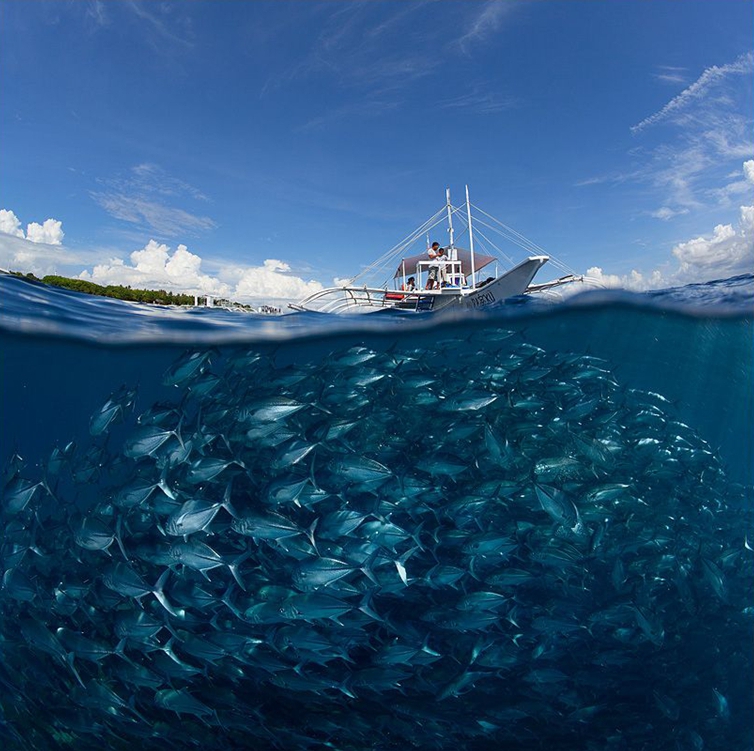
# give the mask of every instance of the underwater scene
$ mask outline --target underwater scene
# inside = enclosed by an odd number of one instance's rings
[[[0,742],[4,749],[343,749],[503,749],[513,751],[751,751],[754,740],[754,565],[752,421],[754,275],[653,293],[590,292],[557,304],[518,299],[482,313],[264,316],[209,309],[164,309],[89,297],[4,275],[0,277],[0,481]]]

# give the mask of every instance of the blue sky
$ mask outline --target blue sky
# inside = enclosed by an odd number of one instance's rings
[[[575,271],[638,288],[724,277],[754,269],[754,138],[752,105],[754,3],[749,0],[468,0],[269,1],[0,0],[0,268],[77,275],[97,281],[221,293],[245,300],[294,298],[366,266],[442,206],[446,185],[458,200],[469,183],[473,202],[530,238]]]

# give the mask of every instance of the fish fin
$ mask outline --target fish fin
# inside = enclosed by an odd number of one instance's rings
[[[353,692],[350,685],[352,680],[351,676],[349,675],[340,683],[334,686],[336,688],[344,694],[350,698],[355,699],[359,698]]]
[[[418,550],[423,549],[420,544],[415,547],[410,549],[394,562],[399,575],[405,586],[408,586],[408,577],[405,565],[409,558]]]

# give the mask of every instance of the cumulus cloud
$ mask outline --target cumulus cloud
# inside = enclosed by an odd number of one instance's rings
[[[64,237],[64,233],[62,229],[62,222],[54,219],[46,219],[42,225],[33,222],[28,225],[26,234],[27,240],[36,243],[44,243],[52,245],[62,245],[62,241]]]
[[[90,271],[81,272],[80,278],[103,285],[111,284],[205,295],[227,298],[242,302],[261,303],[299,299],[323,288],[319,282],[305,280],[291,273],[291,267],[286,263],[276,259],[266,259],[261,266],[245,267],[241,266],[224,268],[218,276],[202,272],[202,257],[189,251],[186,245],[179,245],[175,249],[151,239],[145,247],[130,254],[130,263],[118,258],[97,265]]]
[[[718,224],[710,234],[701,236],[676,244],[672,250],[672,255],[677,263],[676,267],[667,271],[655,270],[646,275],[634,269],[627,275],[606,274],[601,267],[593,267],[587,270],[586,275],[606,287],[618,287],[634,290],[643,290],[709,281],[716,278],[723,278],[744,273],[751,273],[754,268],[754,205],[740,206],[737,225],[729,224]],[[743,172],[750,194],[754,191],[754,160],[747,160],[743,165]]]
[[[744,176],[750,184],[754,185],[754,159],[745,161],[743,166]]]
[[[754,267],[754,206],[741,206],[738,228],[730,224],[716,226],[711,236],[701,236],[674,246],[672,253],[680,264],[677,277],[690,281],[701,281],[716,277],[728,276],[751,271]]]
[[[61,220],[47,219],[41,224],[35,222],[29,223],[24,231],[20,220],[12,210],[0,209],[0,268],[7,270],[30,272],[38,276],[58,273],[62,267],[69,267],[79,260],[76,255],[62,245],[64,234]]]
[[[585,275],[591,280],[603,287],[612,288],[618,288],[636,291],[640,291],[668,286],[666,281],[661,271],[655,270],[646,276],[639,271],[633,270],[628,274],[622,275],[607,273],[600,267],[596,266],[588,269]]]
[[[21,229],[21,222],[12,210],[0,209],[0,233],[8,234],[15,237],[24,238],[30,242],[61,246],[64,236],[61,221],[50,218],[46,220],[41,224],[34,222],[28,223],[26,233]]]
[[[319,282],[306,280],[290,274],[290,265],[275,259],[266,259],[261,267],[251,267],[243,269],[236,283],[234,293],[235,298],[241,300],[247,299],[288,300],[300,299],[323,288]]]
[[[13,211],[2,209],[0,211],[0,233],[2,233],[21,238],[25,237],[23,230],[21,228],[21,223]]]
[[[224,296],[230,293],[230,288],[216,278],[201,272],[201,258],[190,252],[185,245],[180,245],[172,252],[167,245],[151,240],[145,247],[130,254],[130,265],[122,259],[115,258],[106,263],[95,265],[91,272],[85,271],[80,274],[80,278],[102,285],[120,285],[152,289],[156,288],[179,292],[210,294]]]

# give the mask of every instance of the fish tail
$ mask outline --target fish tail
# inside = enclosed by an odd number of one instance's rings
[[[315,552],[319,555],[314,537],[314,533],[318,523],[320,517],[317,517],[312,523],[305,531],[305,533],[311,544]]]
[[[232,594],[236,586],[235,582],[231,582],[231,583],[224,593],[220,600],[239,620],[243,620],[242,613],[232,602]]]
[[[246,591],[246,586],[243,581],[240,574],[240,565],[244,562],[251,556],[252,552],[250,549],[241,554],[233,563],[227,565],[233,577],[243,591]]]
[[[373,572],[373,567],[379,553],[379,549],[375,549],[360,568],[360,570],[373,584],[377,585],[379,583]]]
[[[86,688],[84,683],[75,667],[74,662],[74,654],[71,652],[66,654],[66,663],[70,669],[77,681],[81,686],[82,688]]]
[[[155,597],[162,606],[172,615],[177,616],[179,615],[175,608],[170,604],[164,594],[163,589],[166,582],[171,572],[171,571],[168,567],[160,576],[152,591]]]
[[[125,560],[128,561],[129,559],[124,546],[122,539],[121,531],[122,525],[122,518],[119,513],[116,523],[115,539],[122,554]]]

